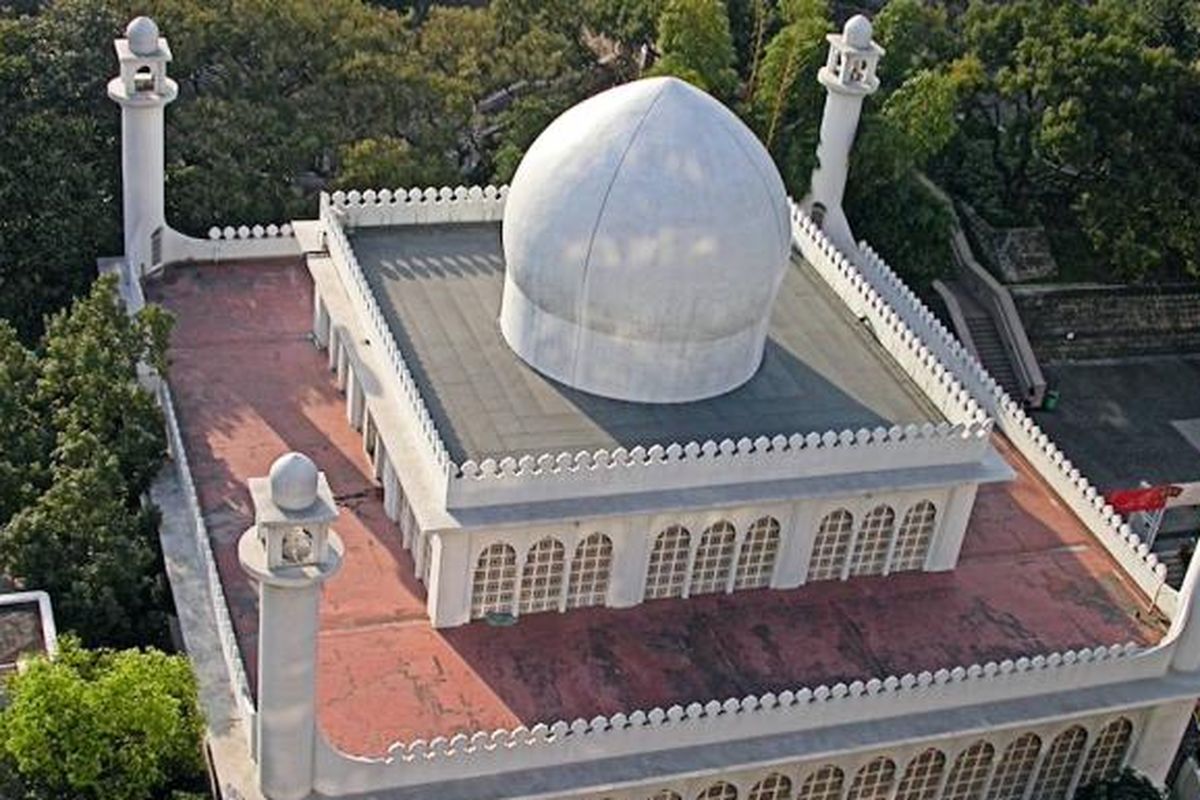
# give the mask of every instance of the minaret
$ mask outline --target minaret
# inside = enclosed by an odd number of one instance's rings
[[[166,39],[161,37],[156,23],[148,17],[140,16],[128,23],[125,37],[114,42],[121,73],[107,84],[109,97],[122,106],[122,167],[124,254],[136,276],[144,275],[162,262],[161,242],[165,229],[164,192],[164,107],[177,97],[177,84],[166,76],[166,65],[172,58]]]
[[[804,205],[832,242],[846,252],[854,252],[855,244],[842,205],[849,167],[849,154],[854,140],[864,98],[878,89],[876,66],[885,50],[872,41],[872,25],[865,16],[857,15],[847,21],[841,34],[830,34],[826,37],[830,45],[827,63],[819,72],[818,79],[826,88],[827,94],[817,151],[817,166],[812,173],[810,193]]]
[[[259,788],[269,800],[297,800],[308,797],[313,789],[316,734],[316,651],[321,584],[340,568],[343,550],[340,538],[328,528],[338,513],[326,478],[306,456],[292,452],[278,458],[271,467],[267,478],[253,478],[248,483],[255,510],[255,525],[242,534],[238,550],[242,567],[258,585],[259,608],[256,737]]]

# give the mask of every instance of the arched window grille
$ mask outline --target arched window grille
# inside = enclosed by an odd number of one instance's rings
[[[926,750],[910,761],[900,782],[896,795],[896,800],[932,800],[937,794],[945,764],[945,755],[939,750],[931,748]]]
[[[888,796],[895,774],[895,764],[891,759],[884,757],[878,757],[859,769],[846,796],[846,800],[883,800]]]
[[[861,523],[850,561],[849,576],[875,575],[882,574],[887,564],[888,553],[894,529],[895,512],[889,505],[879,505],[866,514]]]
[[[814,544],[808,574],[808,581],[835,579],[841,578],[853,530],[854,519],[852,514],[846,509],[837,509],[824,517],[820,522]]]
[[[1089,749],[1079,781],[1079,786],[1085,786],[1097,781],[1103,780],[1116,776],[1122,765],[1132,736],[1133,726],[1127,718],[1120,718],[1110,723],[1102,729]]]
[[[841,769],[833,765],[824,765],[807,776],[801,786],[797,800],[837,800],[841,798],[844,782],[844,774]]]
[[[516,564],[516,552],[512,546],[502,543],[494,543],[484,550],[479,557],[473,576],[471,614],[473,619],[482,617],[493,612],[512,612],[517,569]]]
[[[565,549],[562,543],[556,539],[548,537],[536,543],[528,552],[522,573],[519,608],[521,614],[527,614],[550,610],[557,610],[562,595],[565,555]]]
[[[730,522],[722,520],[715,523],[705,530],[698,546],[692,571],[690,594],[695,595],[725,591],[733,561],[736,538],[736,529]]]
[[[936,527],[937,510],[932,502],[925,500],[917,503],[906,511],[898,530],[890,572],[919,570],[924,567]]]
[[[781,525],[775,518],[768,516],[756,520],[749,528],[744,538],[738,557],[734,580],[734,589],[739,590],[769,587],[779,548]]]
[[[1021,736],[1010,744],[1005,749],[991,784],[986,800],[1021,800],[1032,775],[1041,747],[1041,740],[1037,735],[1030,733]]]
[[[606,604],[611,571],[613,547],[611,539],[605,534],[597,532],[588,536],[577,545],[572,561],[566,607],[574,608]]]
[[[747,800],[792,800],[792,782],[788,777],[780,773],[772,772],[752,786],[747,796]]]
[[[735,786],[729,782],[720,781],[710,786],[698,794],[696,800],[736,800],[738,792]]]
[[[948,777],[942,800],[980,800],[994,756],[994,747],[986,741],[977,741],[960,753],[955,760]]]
[[[647,575],[645,598],[650,599],[676,597],[682,597],[685,584],[690,553],[690,535],[687,529],[678,525],[672,525],[661,532],[656,539],[650,558]]]
[[[1081,726],[1073,726],[1057,736],[1050,745],[1035,782],[1032,800],[1066,800],[1072,778],[1083,754],[1086,741],[1086,731]]]

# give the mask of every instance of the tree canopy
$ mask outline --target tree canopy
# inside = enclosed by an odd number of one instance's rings
[[[166,452],[162,416],[152,396],[137,383],[139,361],[165,369],[166,338],[170,323],[162,311],[152,307],[131,319],[117,301],[115,279],[105,277],[71,307],[53,316],[37,349],[26,350],[10,327],[0,321],[0,384],[13,389],[0,398],[0,571],[20,584],[52,593],[60,628],[77,631],[86,643],[122,645],[164,641],[166,592],[160,575],[156,512],[141,501]]]
[[[38,658],[28,662],[25,670],[8,678],[8,704],[0,713],[0,770],[8,772],[8,797],[30,800],[145,800],[166,796],[172,790],[204,789],[204,765],[201,747],[203,723],[197,701],[195,681],[186,656],[169,656],[157,651],[84,650],[72,637],[63,637],[56,659]]]

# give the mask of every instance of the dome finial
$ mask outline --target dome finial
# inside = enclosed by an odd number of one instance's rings
[[[155,54],[159,48],[159,28],[152,18],[143,15],[135,18],[127,25],[125,32],[126,37],[129,41],[130,50],[136,55],[147,56]]]
[[[290,452],[275,460],[269,471],[270,492],[272,501],[281,508],[290,511],[298,511],[310,508],[317,498],[318,484],[318,470],[313,461],[302,453]]]
[[[856,14],[847,21],[842,32],[847,44],[857,49],[866,49],[871,46],[873,34],[873,26],[869,19],[861,14]]]

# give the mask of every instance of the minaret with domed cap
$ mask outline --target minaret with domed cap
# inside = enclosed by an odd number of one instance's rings
[[[316,648],[321,584],[339,569],[344,551],[339,536],[328,527],[338,514],[326,477],[307,456],[293,452],[279,457],[272,465],[267,478],[253,478],[248,483],[255,510],[255,524],[242,535],[237,549],[242,567],[258,585],[259,606],[257,692],[255,735],[259,787],[269,800],[297,800],[312,794],[316,737]]]
[[[156,23],[148,17],[140,16],[129,22],[124,37],[114,41],[121,72],[108,83],[108,96],[122,106],[122,171],[124,255],[137,276],[144,275],[161,264],[161,242],[166,229],[164,203],[164,107],[177,97],[177,84],[166,75],[166,66],[172,57],[166,39],[160,36]]]
[[[876,67],[884,50],[872,40],[873,30],[870,21],[864,15],[856,15],[847,21],[841,33],[826,36],[830,46],[827,64],[819,71],[818,79],[826,87],[827,93],[817,152],[817,165],[812,174],[810,193],[805,202],[805,207],[832,241],[845,252],[855,252],[855,242],[842,206],[849,168],[849,155],[854,140],[864,98],[878,89]]]

